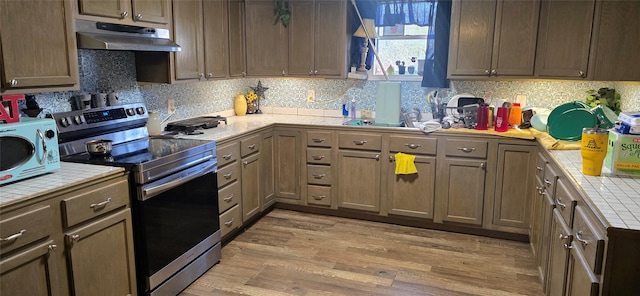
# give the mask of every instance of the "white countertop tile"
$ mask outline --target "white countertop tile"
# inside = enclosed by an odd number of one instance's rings
[[[61,162],[61,169],[56,171],[39,176],[7,184],[0,186],[0,207],[9,205],[30,198],[57,191],[69,186],[71,186],[124,171],[124,168],[84,164]]]

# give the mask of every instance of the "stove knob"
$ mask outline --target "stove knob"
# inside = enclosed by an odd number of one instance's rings
[[[47,158],[49,162],[57,162],[59,161],[59,157],[56,151],[54,150],[49,150],[49,152],[47,154]]]
[[[75,124],[79,125],[83,123],[83,119],[81,115],[76,115],[75,114],[74,119]]]
[[[137,107],[136,109],[136,113],[139,115],[143,115],[145,112],[144,108],[142,107]]]
[[[135,114],[135,110],[132,108],[128,108],[127,110],[126,108],[126,112],[128,116],[134,116]]]
[[[55,132],[53,130],[49,129],[45,131],[45,137],[49,139],[53,139],[51,138],[55,137]]]
[[[60,120],[60,125],[63,127],[68,127],[71,123],[71,121],[69,117],[62,117]]]

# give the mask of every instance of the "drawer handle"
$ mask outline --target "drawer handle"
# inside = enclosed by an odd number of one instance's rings
[[[585,246],[589,244],[589,241],[583,238],[582,239],[583,232],[581,231],[577,231],[579,232],[575,233],[575,239],[585,245]]]
[[[561,202],[563,201],[558,198],[556,200],[556,204],[563,208],[564,209],[566,208],[566,204]]]
[[[323,138],[312,138],[312,141],[315,143],[321,143],[323,142],[327,140]]]
[[[468,153],[472,152],[476,150],[476,148],[459,147],[458,147],[457,149],[463,152]]]
[[[539,195],[543,194],[542,193],[543,187],[539,186],[536,186],[536,190]]]
[[[232,201],[233,197],[234,199],[234,194],[232,194],[222,200],[226,201],[224,202],[228,202]]]
[[[569,237],[570,236],[560,233],[559,238],[559,239],[564,240],[568,239]]]
[[[421,147],[421,145],[420,144],[416,144],[410,143],[412,144],[406,144],[404,145],[411,149],[415,149]]]
[[[252,150],[256,148],[256,144],[252,144],[246,147],[248,147],[248,148]]]
[[[395,161],[395,157],[393,155],[389,155],[389,161],[391,162]]]
[[[19,237],[23,235],[26,231],[27,230],[23,229],[16,233],[7,237],[8,238],[0,238],[0,242],[12,241],[17,239]]]
[[[355,145],[359,145],[360,146],[365,144],[366,143],[368,142],[365,140],[355,140],[353,141]]]
[[[566,243],[562,246],[566,249],[572,249],[573,248],[570,244]]]
[[[225,226],[229,227],[233,224],[234,220],[233,217],[232,219],[224,223]]]
[[[53,244],[52,244],[48,246],[48,249],[51,253],[51,251],[55,251],[57,249],[57,245]]]
[[[547,179],[545,177],[544,182],[545,186],[547,187],[551,186],[552,183]]]
[[[327,196],[325,195],[314,195],[316,194],[312,195],[312,197],[316,200],[321,200],[325,198]]]
[[[542,172],[543,168],[539,166],[536,166],[536,170],[540,172],[541,170]]]
[[[230,160],[232,156],[232,153],[228,153],[230,154],[223,155],[223,158],[226,160]]]
[[[315,160],[321,160],[326,156],[322,155],[314,155],[311,157]]]
[[[224,174],[223,177],[228,180],[229,179],[232,177],[232,172],[231,172],[227,174]]]
[[[111,198],[107,198],[105,201],[95,204],[91,204],[90,207],[91,208],[95,210],[95,209],[104,208],[107,204],[111,202]]]
[[[313,177],[317,179],[321,179],[325,177],[327,175],[323,174],[313,174]]]

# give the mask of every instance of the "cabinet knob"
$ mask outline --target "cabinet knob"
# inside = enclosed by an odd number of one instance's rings
[[[243,71],[242,73],[241,71],[241,76],[244,77],[248,76],[247,75],[247,73]]]
[[[207,76],[207,78],[213,78],[213,74],[212,73],[208,73]]]
[[[123,11],[120,15],[120,19],[124,19],[130,14],[126,11]]]
[[[12,87],[16,87],[18,85],[18,81],[16,79],[12,79],[9,81],[9,85]]]
[[[490,75],[490,70],[489,69],[485,69],[485,74]]]
[[[538,166],[536,166],[536,170],[541,172],[543,169],[542,167]]]
[[[479,166],[480,169],[485,170],[486,170],[486,164],[485,162],[481,162]]]
[[[380,155],[378,154],[376,154],[375,158],[378,162],[380,159]]]
[[[395,160],[394,156],[393,155],[389,155],[389,161],[392,162]]]
[[[198,77],[199,75],[199,79],[205,78],[203,77],[205,76],[204,73],[199,73]]]
[[[497,71],[494,69],[492,70],[491,71],[491,75],[497,75]]]
[[[318,71],[319,70],[315,70],[313,71],[314,75],[317,75]]]
[[[582,70],[578,71],[579,77],[584,78],[586,76],[584,71],[580,71]]]
[[[285,76],[286,75],[286,71],[284,70],[282,70],[282,76]]]
[[[57,249],[57,245],[53,244],[48,246],[49,251],[55,251]]]
[[[566,243],[562,246],[566,249],[572,249],[572,246],[570,244]]]
[[[310,70],[309,73],[310,76],[313,75],[313,70]]]
[[[138,13],[140,14],[136,14],[135,19],[135,20],[139,21],[137,20],[142,20],[143,17],[142,14]]]

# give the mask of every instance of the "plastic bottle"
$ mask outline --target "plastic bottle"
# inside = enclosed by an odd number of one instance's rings
[[[518,126],[521,124],[522,118],[522,109],[520,105],[520,103],[513,103],[513,105],[509,113],[509,117],[508,122],[510,126]]]
[[[355,99],[352,99],[350,107],[350,111],[349,111],[351,119],[355,119],[356,117],[356,106]]]
[[[342,102],[342,114],[344,118],[347,118],[349,116],[348,99],[346,98],[344,98]]]

